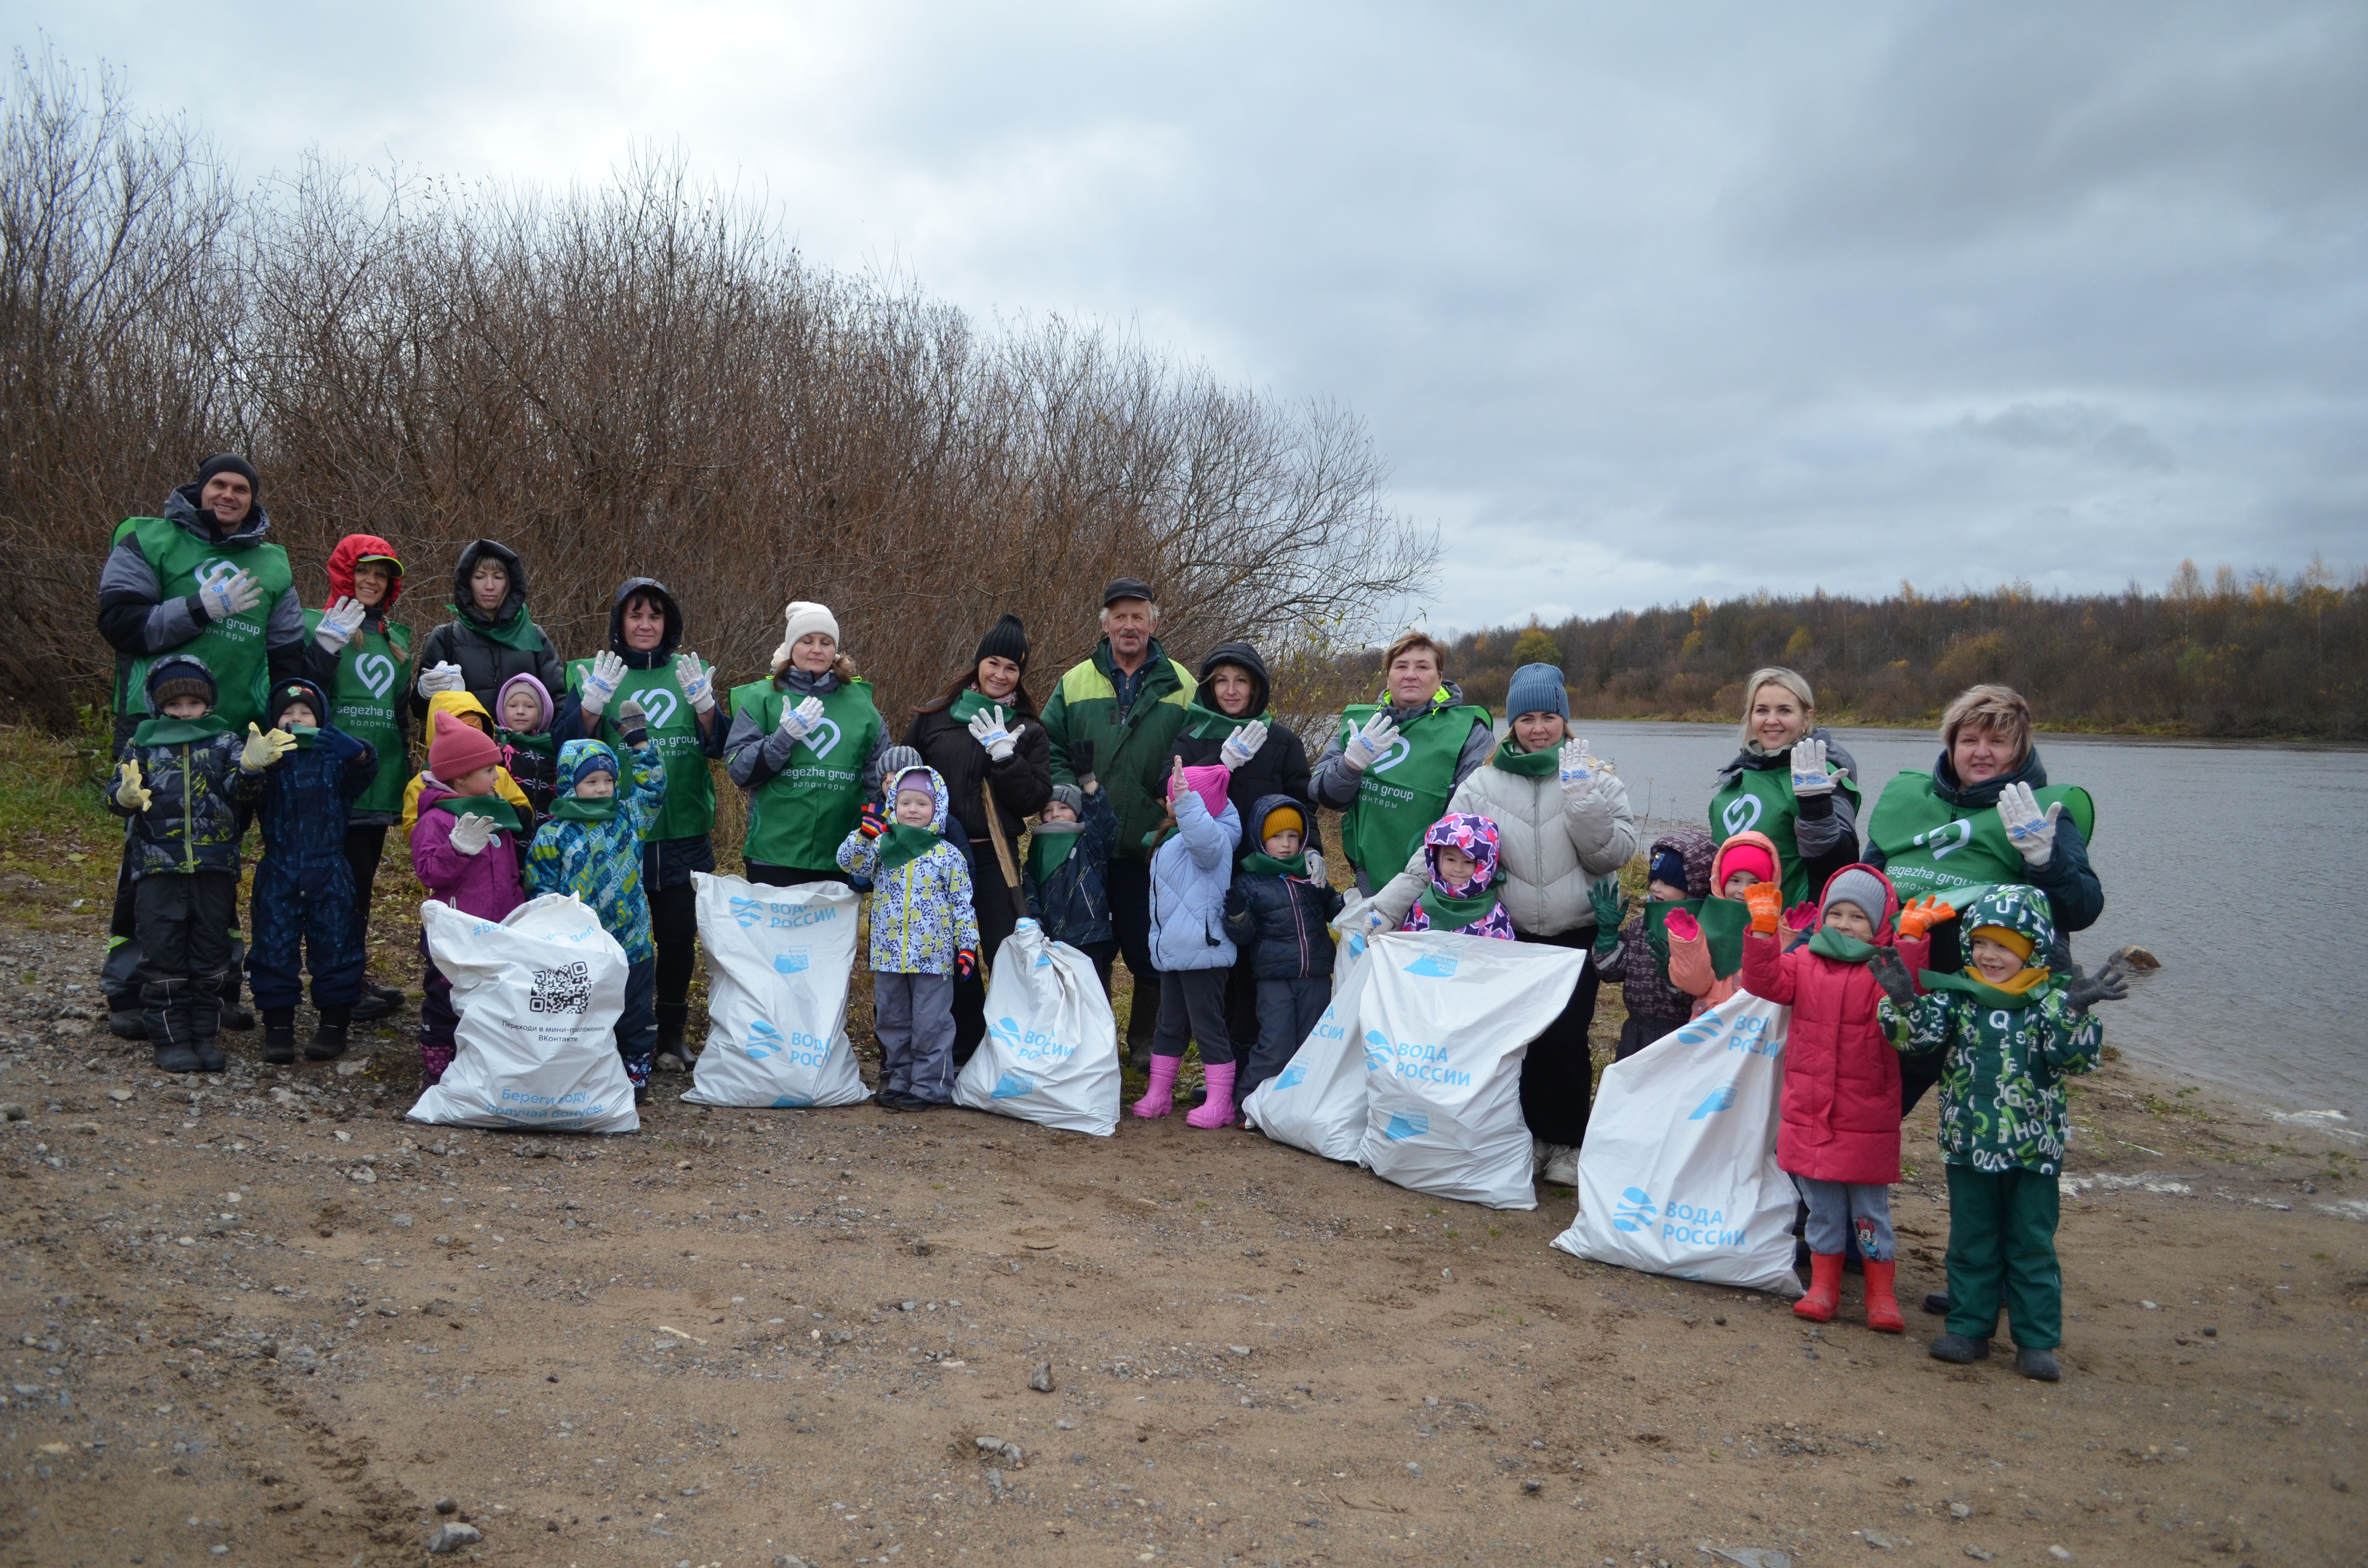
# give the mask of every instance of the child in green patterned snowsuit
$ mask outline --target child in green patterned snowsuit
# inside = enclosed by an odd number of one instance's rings
[[[552,817],[537,830],[527,855],[526,878],[529,894],[574,893],[595,911],[604,929],[621,945],[629,962],[625,1004],[614,1034],[638,1103],[645,1100],[656,1035],[655,998],[655,954],[648,901],[643,882],[643,843],[665,798],[666,768],[639,710],[629,699],[618,721],[632,761],[631,786],[619,789],[619,760],[607,744],[574,739],[563,744],[556,763],[562,794],[555,801]]]
[[[1952,1218],[1946,1265],[1951,1301],[1946,1331],[1930,1347],[1934,1358],[1961,1364],[1985,1358],[2004,1306],[2022,1375],[2052,1382],[2061,1375],[2054,1351],[2061,1342],[2061,1274],[2053,1242],[2058,1218],[2058,1180],[2069,1132],[2065,1079],[2092,1071],[2100,1049],[2100,1027],[2089,1009],[2097,1001],[2124,995],[2115,959],[2092,981],[2076,968],[2064,977],[2032,964],[2050,951],[2055,936],[2044,893],[2013,885],[1987,892],[1961,914],[1969,959],[1963,974],[1922,974],[1927,995],[1903,997],[1886,979],[1885,1026],[1908,1054],[1947,1051],[1941,1085],[1941,1144],[1947,1170]]]

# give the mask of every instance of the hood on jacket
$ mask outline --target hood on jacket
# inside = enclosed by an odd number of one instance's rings
[[[1241,849],[1244,853],[1261,852],[1267,836],[1266,824],[1268,818],[1278,811],[1289,810],[1300,814],[1304,850],[1309,845],[1306,821],[1312,813],[1306,805],[1291,796],[1277,792],[1260,796],[1254,801]]]
[[[2018,767],[1975,785],[1960,785],[1948,750],[1940,753],[1932,771],[1935,794],[1945,803],[1961,812],[1993,809],[2005,787],[2014,783],[2027,784],[2035,790],[2046,786],[2049,778],[2034,744]]]
[[[556,769],[560,790],[570,794],[582,778],[604,770],[621,783],[621,773],[615,752],[605,744],[597,740],[578,739],[565,742],[561,748],[557,760]]]
[[[479,729],[490,735],[495,727],[493,717],[479,699],[465,690],[435,693],[429,699],[426,726],[428,734],[434,733],[435,715],[440,712],[450,714],[457,721],[477,720]]]
[[[201,682],[205,688],[204,695],[209,710],[215,706],[218,699],[218,683],[210,668],[201,658],[187,653],[171,653],[155,659],[148,671],[143,685],[151,713],[162,715],[165,699],[160,694],[168,683]]]
[[[1648,863],[1666,850],[1674,850],[1681,857],[1686,869],[1686,892],[1689,898],[1708,897],[1715,885],[1713,880],[1715,847],[1707,834],[1692,830],[1677,830],[1656,838],[1649,846],[1646,858]]]
[[[528,597],[527,578],[519,557],[506,546],[493,540],[481,539],[469,543],[460,554],[453,574],[453,604],[456,613],[471,623],[483,627],[508,621],[524,605]],[[478,563],[488,557],[505,565],[508,580],[507,594],[492,617],[485,616],[476,608],[469,580]]]
[[[2002,927],[2021,936],[2032,944],[2026,963],[2045,967],[2055,941],[2055,928],[2048,901],[2044,893],[2028,886],[2014,885],[1992,889],[1960,913],[1960,931],[1968,942],[1980,927]]]
[[[384,562],[393,567],[393,574],[383,598],[371,613],[381,618],[390,612],[400,598],[404,586],[403,564],[387,540],[377,536],[355,534],[342,538],[327,560],[326,572],[333,598],[354,597],[356,566],[367,560]]]
[[[223,531],[211,512],[199,508],[201,484],[193,482],[176,487],[165,499],[162,508],[163,517],[211,544],[243,547],[259,543],[271,528],[268,515],[260,501],[253,502],[245,517],[232,528]]]
[[[884,776],[883,790],[892,821],[898,786],[907,776],[916,773],[928,775],[932,791],[933,810],[930,830],[943,836],[950,808],[950,797],[942,777],[932,767],[923,765],[903,767]]]
[[[313,680],[297,677],[279,681],[273,684],[267,702],[264,724],[267,729],[280,728],[279,718],[288,707],[300,700],[310,705],[315,715],[316,728],[328,728],[331,722],[331,710],[325,692]]]
[[[1495,884],[1500,854],[1497,826],[1486,817],[1463,812],[1444,816],[1426,831],[1423,841],[1427,871],[1431,884],[1451,897],[1471,897]],[[1452,846],[1474,859],[1476,867],[1470,881],[1460,885],[1447,882],[1439,870],[1438,849]]]
[[[1202,661],[1197,675],[1201,703],[1213,711],[1221,711],[1209,687],[1212,675],[1218,666],[1229,664],[1245,671],[1251,677],[1253,687],[1250,707],[1239,715],[1227,715],[1243,724],[1265,715],[1269,700],[1270,678],[1261,655],[1249,642],[1238,641],[1220,643]]]
[[[1753,846],[1763,851],[1775,868],[1780,881],[1782,873],[1783,861],[1773,840],[1768,835],[1757,830],[1745,830],[1732,835],[1719,846],[1710,863],[1705,892],[1692,896],[1724,896],[1722,890],[1729,874],[1725,866],[1729,851],[1739,846]],[[1689,860],[1690,894],[1691,864]]]
[[[538,721],[531,733],[542,733],[550,729],[555,715],[555,710],[551,694],[536,676],[521,673],[506,680],[496,693],[495,716],[498,723],[500,712],[507,707],[507,699],[513,688],[522,686],[531,690],[537,698],[540,705]]]
[[[685,635],[685,620],[677,600],[662,582],[651,577],[632,577],[620,584],[613,597],[608,633],[609,650],[624,659],[629,668],[648,669],[671,662]],[[628,601],[636,594],[646,594],[659,601],[666,627],[658,647],[646,653],[631,649],[622,636],[622,614]]]
[[[1883,870],[1863,863],[1855,863],[1839,869],[1828,879],[1819,896],[1819,925],[1823,924],[1823,912],[1827,903],[1836,896],[1836,884],[1845,878],[1860,875],[1873,878],[1881,886],[1884,906],[1878,922],[1874,946],[1891,946],[1894,942],[1900,905],[1896,889]],[[1860,903],[1855,898],[1846,902]]]

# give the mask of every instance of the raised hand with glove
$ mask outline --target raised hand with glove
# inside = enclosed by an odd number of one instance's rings
[[[1011,757],[1016,747],[1018,724],[1007,726],[1005,712],[1001,705],[989,705],[976,712],[967,725],[968,733],[987,752],[992,762],[1001,762]]]
[[[1744,900],[1750,911],[1749,929],[1753,934],[1772,935],[1776,934],[1782,914],[1782,891],[1779,884],[1761,882],[1744,890]]]
[[[876,804],[867,804],[860,811],[857,831],[865,841],[875,840],[887,831],[889,824],[881,807]]]
[[[253,609],[261,602],[263,593],[254,574],[224,565],[220,567],[199,586],[196,596],[209,621],[222,621]]]
[[[582,713],[590,721],[600,718],[626,674],[626,666],[621,657],[611,651],[604,651],[595,655],[585,676],[579,698]]]
[[[1089,739],[1078,739],[1069,743],[1065,748],[1066,756],[1070,769],[1081,790],[1091,793],[1098,786],[1093,770],[1096,755],[1096,744]]]
[[[262,772],[278,762],[296,747],[295,736],[286,730],[276,728],[266,733],[252,721],[248,726],[249,737],[240,754],[239,767],[251,773]]]
[[[2112,956],[2092,977],[2075,964],[2067,973],[2065,995],[2067,1006],[2076,1013],[2086,1014],[2099,1001],[2125,999],[2127,995],[2126,968],[2120,955]]]
[[[620,738],[629,748],[639,752],[648,742],[649,734],[645,712],[634,698],[627,697],[621,704],[615,721]]]
[[[1900,1009],[1911,1008],[1917,1001],[1917,989],[1904,960],[1894,948],[1884,947],[1876,949],[1868,960],[1868,969],[1887,997]]]
[[[1253,720],[1248,723],[1236,728],[1223,744],[1220,750],[1220,761],[1229,770],[1236,770],[1257,756],[1265,744],[1269,733],[1269,727],[1264,720]]]
[[[472,858],[484,850],[491,842],[497,828],[493,818],[472,813],[459,815],[450,833],[450,844],[455,852]]]
[[[1617,878],[1608,878],[1589,885],[1588,895],[1598,930],[1596,944],[1600,949],[1606,945],[1607,936],[1615,939],[1623,923],[1627,910],[1627,900]]]
[[[1372,714],[1362,727],[1349,737],[1344,747],[1343,759],[1352,770],[1360,773],[1389,751],[1398,737],[1398,725],[1388,711]]]
[[[336,598],[322,614],[314,633],[315,643],[326,653],[332,656],[339,655],[358,631],[367,616],[367,608],[357,599],[347,597]]]
[[[2061,802],[2051,803],[2043,813],[2038,805],[2032,787],[2023,783],[2009,783],[2002,789],[1995,807],[2012,844],[2027,866],[2034,869],[2045,868],[2052,859],[2057,823],[2065,809]]]
[[[1932,928],[1955,917],[1958,912],[1936,894],[1910,901],[1901,911],[1896,921],[1897,935],[1902,938],[1914,939],[1927,937]]]
[[[716,709],[712,665],[702,665],[696,653],[686,652],[677,655],[674,667],[676,680],[685,698],[700,715],[712,712]]]
[[[464,687],[464,677],[459,666],[448,661],[441,661],[421,672],[416,683],[416,690],[423,699],[442,693],[461,691]]]
[[[785,705],[779,725],[779,732],[793,743],[804,741],[815,730],[825,715],[825,706],[818,697],[810,696],[792,709]]]
[[[153,799],[152,793],[142,786],[141,771],[137,764],[126,761],[119,766],[113,795],[118,803],[130,812],[143,812],[149,809]]]
[[[1804,902],[1785,911],[1780,918],[1779,932],[1788,949],[1793,937],[1813,932],[1820,922],[1821,910],[1816,902]]]
[[[1601,761],[1591,755],[1584,739],[1574,737],[1565,741],[1559,752],[1558,773],[1560,786],[1566,795],[1583,792],[1592,785],[1602,769]]]
[[[1828,795],[1836,789],[1841,774],[1828,769],[1827,750],[1825,741],[1806,737],[1792,745],[1790,755],[1790,781],[1795,798]]]
[[[1691,912],[1681,907],[1670,910],[1664,919],[1664,927],[1669,938],[1677,941],[1692,942],[1701,939],[1702,933],[1699,921]]]

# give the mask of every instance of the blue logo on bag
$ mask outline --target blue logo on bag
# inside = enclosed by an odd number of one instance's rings
[[[1053,961],[1049,950],[1039,952],[1033,968],[1038,969],[1053,967]]]
[[[1271,1084],[1271,1087],[1278,1092],[1292,1087],[1305,1080],[1308,1074],[1304,1067],[1294,1062],[1288,1066]]]
[[[991,1025],[988,1030],[999,1043],[1009,1049],[1018,1049],[1022,1043],[1022,1033],[1015,1019],[1007,1017]]]
[[[1457,972],[1458,961],[1454,957],[1437,953],[1425,953],[1405,968],[1405,972],[1429,977],[1450,978]]]
[[[1704,1043],[1716,1037],[1724,1026],[1724,1020],[1708,1014],[1679,1029],[1676,1036],[1681,1043],[1691,1045]]]
[[[780,1031],[767,1020],[757,1019],[751,1025],[750,1031],[751,1039],[744,1048],[745,1053],[753,1061],[763,1061],[780,1052],[787,1043]]]
[[[1616,1207],[1612,1221],[1615,1229],[1625,1232],[1649,1230],[1656,1208],[1643,1189],[1631,1186],[1624,1190],[1622,1202]]]
[[[785,975],[804,972],[809,969],[811,960],[809,952],[803,950],[780,953],[774,958],[773,966],[778,972]]]
[[[785,1095],[776,1098],[772,1103],[771,1108],[809,1108],[814,1103],[810,1096],[795,1095]]]
[[[1365,1062],[1369,1072],[1383,1071],[1388,1067],[1393,1054],[1391,1044],[1385,1036],[1375,1030],[1367,1030],[1365,1037]]]
[[[1424,1113],[1394,1112],[1384,1131],[1384,1137],[1393,1141],[1397,1141],[1424,1134],[1429,1131],[1429,1117]]]
[[[1020,1097],[1032,1093],[1036,1085],[1034,1080],[1015,1070],[1006,1069],[991,1090],[990,1098],[1004,1099]]]
[[[1734,1082],[1729,1082],[1712,1093],[1689,1117],[1687,1120],[1701,1120],[1732,1108],[1736,1098],[1737,1085]]]

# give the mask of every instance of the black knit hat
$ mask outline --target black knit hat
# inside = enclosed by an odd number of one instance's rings
[[[247,460],[238,454],[223,452],[211,455],[202,463],[199,471],[197,483],[200,489],[216,475],[225,472],[236,473],[246,479],[255,496],[259,497],[260,488],[259,475]]]
[[[172,653],[157,660],[151,667],[144,685],[152,711],[161,715],[166,703],[181,697],[199,697],[211,710],[217,699],[216,684],[208,666],[194,655]]]
[[[1009,660],[1025,667],[1028,659],[1029,646],[1022,620],[1016,615],[1006,612],[981,640],[973,653],[973,666],[989,657],[998,657]]]
[[[1143,580],[1131,577],[1120,577],[1110,582],[1105,589],[1103,603],[1105,608],[1121,598],[1138,598],[1152,602],[1156,598],[1151,585]]]

